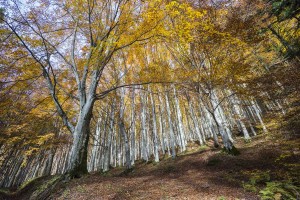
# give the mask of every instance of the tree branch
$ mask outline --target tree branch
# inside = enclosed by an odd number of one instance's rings
[[[97,100],[102,99],[108,95],[109,93],[120,88],[130,88],[134,86],[138,86],[152,84],[172,84],[175,82],[146,82],[142,83],[138,83],[126,84],[114,87],[105,91],[101,92],[100,94],[96,94],[96,98]]]

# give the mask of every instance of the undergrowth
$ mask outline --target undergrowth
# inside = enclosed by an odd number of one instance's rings
[[[246,175],[250,175],[249,181],[243,183],[243,187],[245,191],[253,192],[258,193],[261,199],[264,200],[273,200],[273,199],[277,200],[286,199],[293,200],[297,200],[300,198],[299,193],[300,189],[299,185],[291,180],[272,180],[271,177],[270,171],[252,170],[254,171],[245,171],[244,174]]]

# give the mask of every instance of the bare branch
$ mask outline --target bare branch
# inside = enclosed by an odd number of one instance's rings
[[[145,82],[143,83],[138,83],[126,84],[114,87],[103,92],[100,92],[102,93],[96,95],[96,98],[97,100],[102,99],[105,97],[111,92],[120,88],[132,88],[134,86],[148,85],[151,84],[172,84],[176,82]]]

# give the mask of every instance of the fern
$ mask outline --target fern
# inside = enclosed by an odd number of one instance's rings
[[[266,182],[266,187],[259,192],[262,200],[284,199],[286,199],[295,200],[299,198],[299,194],[298,191],[300,191],[300,188],[296,186],[291,182],[286,182],[275,181],[271,182]]]

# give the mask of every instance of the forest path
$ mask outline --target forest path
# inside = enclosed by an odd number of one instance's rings
[[[299,163],[300,157],[299,153],[300,139],[295,139],[283,140],[274,136],[262,135],[253,138],[251,143],[245,143],[242,138],[237,139],[236,145],[241,154],[237,156],[228,155],[219,150],[210,148],[211,144],[206,148],[201,147],[196,150],[180,155],[174,161],[170,158],[164,159],[159,163],[149,163],[137,162],[133,172],[126,175],[122,174],[122,168],[112,169],[108,174],[93,174],[77,179],[72,180],[57,191],[52,197],[55,199],[85,199],[89,200],[98,199],[186,199],[215,199],[219,200],[226,199],[245,199],[249,200],[256,199],[260,199],[256,192],[247,192],[242,185],[249,182],[249,177],[257,172],[263,174],[268,172],[270,180],[278,178],[278,174],[283,173],[290,169],[284,167],[282,163],[294,163],[299,169]],[[291,155],[281,159],[282,155]]]

